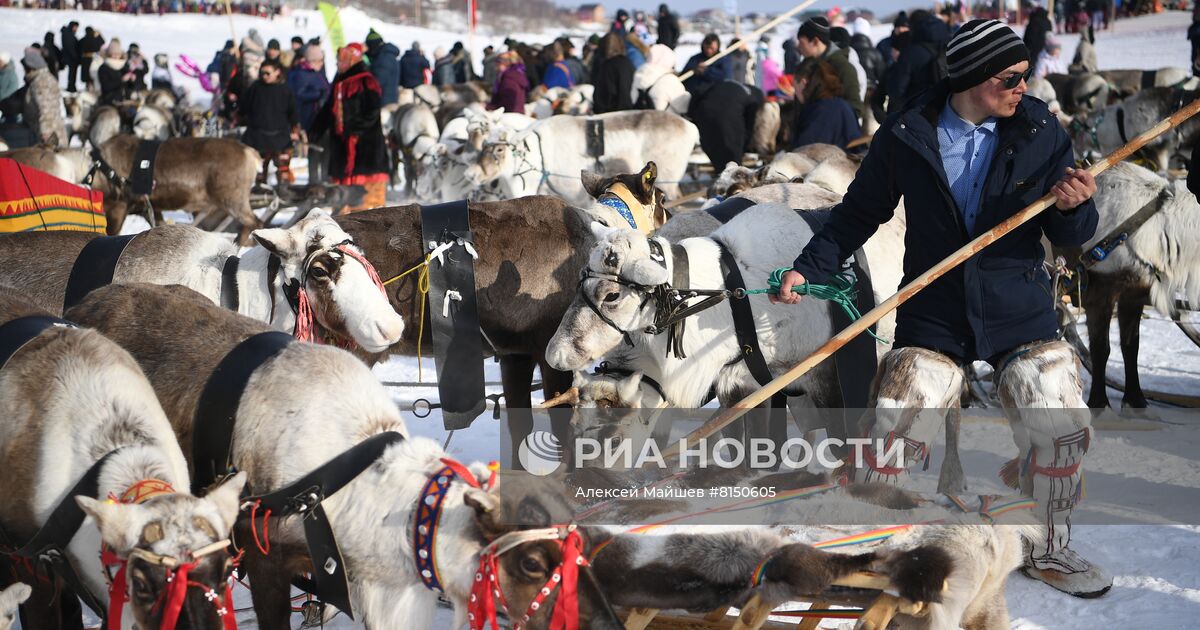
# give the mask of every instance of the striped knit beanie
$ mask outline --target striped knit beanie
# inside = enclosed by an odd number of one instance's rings
[[[1022,61],[1030,61],[1029,52],[1021,39],[1006,25],[996,20],[977,19],[965,23],[949,41],[946,51],[950,90],[955,93],[965,91],[984,82],[1009,67]]]
[[[800,27],[798,31],[798,36],[802,36],[811,39],[816,39],[821,41],[828,46],[831,40],[830,23],[824,16],[816,16],[805,21]]]

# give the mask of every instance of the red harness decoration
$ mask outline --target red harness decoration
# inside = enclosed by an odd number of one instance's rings
[[[317,326],[313,309],[305,288],[308,272],[308,268],[315,257],[321,253],[334,249],[356,260],[363,266],[371,280],[386,298],[386,290],[377,272],[371,263],[361,254],[352,249],[350,240],[329,248],[323,248],[310,254],[304,265],[297,296],[297,306],[296,321],[292,335],[299,341],[315,343],[321,343],[321,338],[316,334]],[[352,340],[342,346],[347,349],[353,348],[354,344]]]
[[[188,579],[189,572],[198,565],[194,557],[192,562],[181,562],[173,558],[161,558],[176,563],[174,567],[164,561],[167,574],[167,590],[154,605],[163,605],[163,616],[160,626],[161,630],[175,630],[188,590],[193,587],[203,589],[207,600],[213,604],[225,630],[237,630],[236,620],[232,604],[232,576],[226,580],[223,596],[205,585]],[[129,601],[127,577],[128,559],[119,558],[110,548],[101,548],[101,561],[104,567],[117,567],[117,572],[110,578],[107,628],[118,629],[122,627],[121,623],[124,605]],[[109,500],[123,503],[140,504],[153,497],[176,492],[168,482],[155,479],[146,479],[138,482],[126,489],[119,497],[109,496]],[[223,550],[228,542],[223,545],[218,542],[205,550]]]
[[[497,602],[510,619],[513,630],[520,630],[544,605],[546,599],[560,584],[562,589],[552,613],[550,630],[578,630],[578,577],[580,568],[590,566],[582,551],[582,539],[575,523],[563,527],[546,530],[518,531],[498,538],[482,551],[479,566],[469,600],[468,617],[470,630],[484,630],[489,623],[496,630],[500,629],[496,616]],[[499,556],[525,542],[552,539],[561,539],[562,561],[529,605],[520,620],[514,618],[502,593],[498,578],[499,573],[498,562]],[[513,537],[511,542],[505,539]]]

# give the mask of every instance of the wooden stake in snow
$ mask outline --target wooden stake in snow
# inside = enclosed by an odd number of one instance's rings
[[[829,357],[837,350],[950,270],[961,264],[994,242],[1055,204],[1056,198],[1051,192],[968,243],[902,288],[898,292],[851,324],[791,369],[707,422],[663,453],[666,457],[677,456],[681,447],[712,435],[760,404]],[[1199,97],[1088,169],[1095,176],[1124,160],[1153,139],[1174,128],[1200,111]]]

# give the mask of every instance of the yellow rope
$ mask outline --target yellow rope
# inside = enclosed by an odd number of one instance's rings
[[[427,254],[425,259],[421,262],[382,283],[386,286],[403,278],[414,271],[420,270],[417,282],[417,288],[420,294],[420,313],[418,323],[417,355],[418,363],[418,383],[423,382],[423,370],[421,349],[423,336],[423,325],[426,305],[430,284],[428,266],[431,259]]]

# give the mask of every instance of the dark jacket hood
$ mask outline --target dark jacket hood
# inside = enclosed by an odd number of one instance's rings
[[[913,25],[912,29],[913,33],[912,43],[925,43],[944,44],[948,42],[953,34],[950,28],[946,23],[935,17],[931,17]]]

